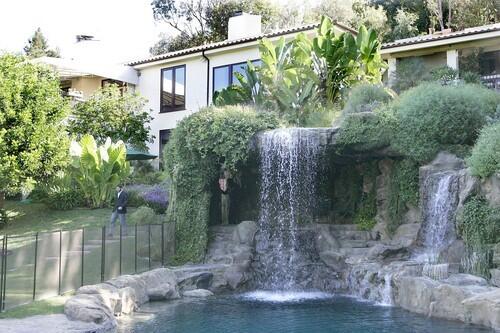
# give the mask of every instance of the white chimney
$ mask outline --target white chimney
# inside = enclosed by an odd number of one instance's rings
[[[234,16],[230,17],[228,24],[228,40],[231,40],[257,36],[261,34],[261,16],[245,13],[240,11],[235,13]]]

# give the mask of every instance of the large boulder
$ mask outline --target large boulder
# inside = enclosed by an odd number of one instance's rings
[[[103,283],[98,284],[82,286],[76,291],[76,295],[98,295],[100,300],[106,305],[111,312],[115,314],[119,314],[122,312],[121,307],[122,307],[120,294],[119,289],[111,285]]]
[[[430,305],[433,300],[433,289],[440,285],[440,283],[425,277],[417,277],[403,276],[398,279],[397,293],[395,299],[396,304],[409,311],[421,314],[429,315]]]
[[[184,272],[180,271],[177,275],[177,284],[180,290],[182,291],[198,289],[209,289],[212,283],[214,275],[211,271],[202,271],[188,272],[190,271]]]
[[[72,297],[67,300],[64,306],[64,312],[70,320],[75,320],[116,327],[117,323],[113,313],[98,294],[80,294]]]
[[[395,233],[390,242],[390,245],[397,246],[406,247],[410,247],[416,245],[418,235],[421,225],[420,223],[412,223],[410,224],[402,224],[397,228]]]
[[[107,281],[104,283],[115,287],[119,289],[127,287],[131,287],[135,292],[137,304],[141,305],[149,301],[147,293],[147,286],[146,282],[141,275],[123,275],[116,278]]]
[[[465,309],[465,321],[469,323],[481,325],[494,328],[496,330],[500,330],[500,289],[496,289],[493,291],[479,294],[464,300],[462,303]]]
[[[225,279],[232,290],[235,290],[239,288],[249,280],[248,267],[245,265],[233,265],[226,270],[224,274],[224,279]]]
[[[369,259],[382,261],[401,260],[409,258],[410,253],[407,247],[399,245],[393,245],[395,246],[390,245],[376,244],[375,246],[371,247],[367,254],[367,258]]]
[[[162,301],[167,300],[176,299],[180,298],[179,292],[176,284],[174,284],[167,282],[165,282],[161,284],[150,288],[148,288],[148,296],[150,301]]]
[[[254,246],[255,236],[258,229],[256,223],[252,221],[244,221],[239,223],[234,231],[233,237],[233,241],[236,243],[243,244],[252,247]]]
[[[340,243],[332,234],[330,230],[330,225],[326,224],[317,224],[316,227],[315,246],[318,253],[326,252],[334,250],[340,248]]]
[[[326,265],[331,268],[336,272],[341,272],[345,271],[346,267],[347,267],[344,255],[336,251],[324,251],[326,252],[321,252],[319,255],[321,261]]]
[[[465,309],[462,301],[471,295],[466,289],[447,284],[438,285],[432,292],[434,296],[429,308],[429,315],[433,317],[443,318],[453,320],[465,321]]]
[[[183,296],[185,297],[196,298],[204,298],[209,297],[215,295],[210,290],[202,289],[196,289],[194,290],[190,290],[183,292]]]
[[[445,280],[443,282],[453,285],[458,286],[487,286],[488,282],[484,278],[469,274],[465,274],[462,273],[458,274],[453,274],[451,275]]]

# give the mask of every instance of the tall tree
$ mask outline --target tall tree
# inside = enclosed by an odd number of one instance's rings
[[[27,184],[48,179],[64,167],[68,161],[69,143],[63,120],[68,115],[69,103],[60,95],[59,80],[56,73],[46,67],[28,62],[24,58],[11,55],[2,55],[0,59],[0,209],[2,206],[5,193],[17,192]]]
[[[27,44],[24,48],[24,51],[27,56],[31,58],[36,58],[44,56],[55,57],[60,57],[59,50],[57,49],[49,49],[48,41],[44,36],[41,30],[41,28],[37,28],[32,37],[28,40]]]
[[[157,54],[174,51],[207,43],[221,41],[227,38],[227,26],[229,18],[237,11],[243,11],[261,15],[264,27],[273,26],[277,20],[278,12],[275,6],[268,0],[162,0],[153,0],[152,4],[154,19],[160,21],[164,21],[171,27],[178,32],[178,36],[174,36],[162,35],[160,39],[149,51],[153,54]]]

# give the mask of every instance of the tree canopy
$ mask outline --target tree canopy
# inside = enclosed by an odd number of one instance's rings
[[[69,123],[69,132],[80,137],[86,134],[92,135],[102,145],[109,136],[114,142],[119,140],[139,148],[145,148],[145,144],[152,141],[154,137],[149,134],[150,129],[149,124],[152,119],[150,113],[142,110],[147,101],[136,93],[132,93],[126,91],[122,93],[116,85],[107,85],[97,91],[88,99],[75,105],[73,113]]]
[[[167,23],[179,33],[177,35],[161,34],[160,39],[149,51],[154,55],[227,39],[227,22],[234,12],[240,10],[262,15],[262,20],[265,30],[271,28],[284,28],[309,23],[318,23],[322,14],[331,17],[333,21],[345,24],[356,30],[363,25],[376,31],[380,39],[385,42],[414,36],[428,32],[429,28],[436,29],[452,28],[456,30],[493,23],[500,22],[500,11],[495,0],[463,0],[459,1],[447,0],[321,0],[315,5],[301,1],[289,1],[286,5],[271,4],[269,0],[259,0],[255,1],[245,0],[153,0],[152,5],[155,19]]]
[[[153,0],[152,5],[155,20],[166,22],[171,27],[178,32],[178,36],[171,36],[164,34],[160,34],[160,39],[154,46],[150,48],[150,53],[154,55],[174,51],[207,43],[221,41],[227,38],[227,28],[229,18],[237,11],[242,11],[249,12],[261,15],[264,27],[272,26],[275,22],[278,15],[276,7],[268,0],[212,0],[208,1],[198,0]]]
[[[44,56],[55,57],[60,57],[59,50],[57,49],[50,49],[47,40],[42,33],[41,28],[37,28],[32,37],[28,41],[26,46],[24,47],[24,51],[27,56],[31,58],[36,58]]]
[[[69,142],[63,121],[67,116],[69,109],[69,103],[60,95],[59,80],[56,74],[47,67],[27,62],[25,58],[11,55],[2,55],[0,59],[0,193],[17,191],[27,184],[48,179],[64,167],[68,161],[68,152]]]

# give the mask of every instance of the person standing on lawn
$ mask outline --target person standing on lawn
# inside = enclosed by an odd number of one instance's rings
[[[116,220],[118,218],[120,219],[120,223],[122,235],[127,235],[126,218],[128,198],[128,194],[124,190],[122,185],[118,185],[116,188],[117,196],[114,204],[114,208],[111,216],[110,223],[110,230],[108,234],[109,237],[112,237],[114,233],[114,229]]]

